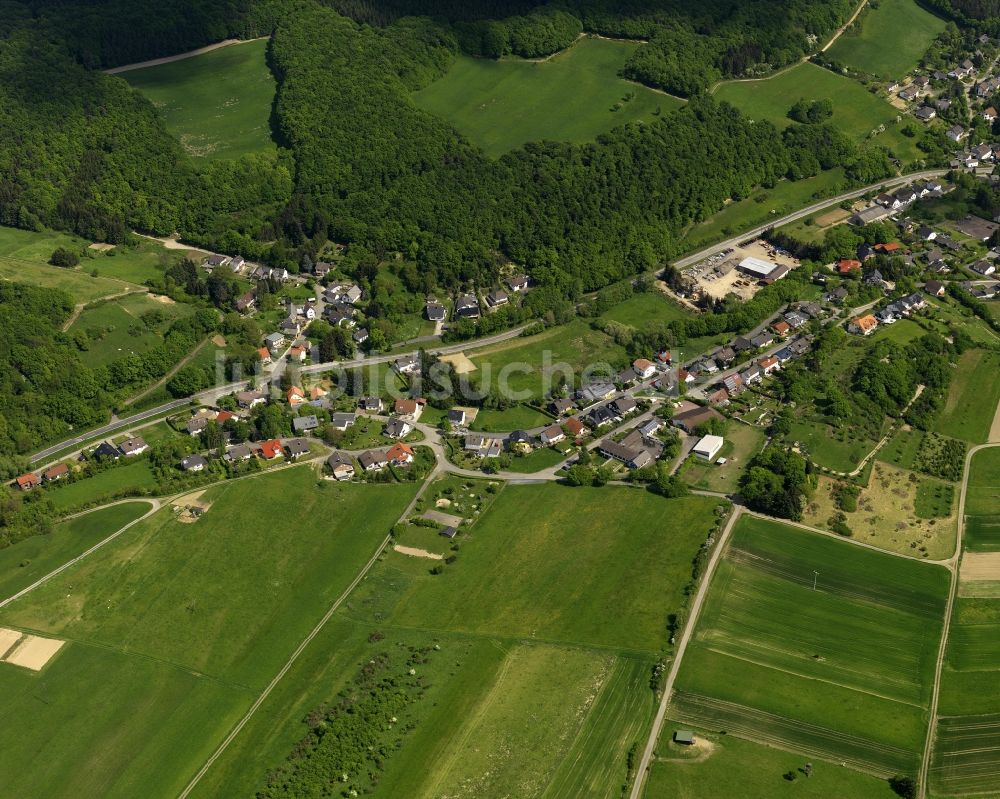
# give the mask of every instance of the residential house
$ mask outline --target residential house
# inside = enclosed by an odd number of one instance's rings
[[[255,450],[259,456],[266,460],[272,460],[284,456],[284,452],[282,442],[278,439],[269,439],[253,445]]]
[[[288,317],[279,324],[279,331],[286,337],[292,339],[296,338],[302,331],[302,325],[296,318]]]
[[[211,254],[205,260],[204,265],[210,271],[215,268],[225,266],[229,264],[231,260],[228,256],[217,254]]]
[[[364,471],[379,471],[389,464],[386,455],[382,451],[374,450],[370,450],[362,453],[358,456],[358,463]]]
[[[394,413],[401,418],[410,421],[417,421],[422,413],[424,405],[424,401],[410,398],[402,398],[396,400],[394,404]]]
[[[317,429],[319,426],[318,418],[314,415],[308,415],[304,416],[298,416],[292,419],[292,427],[296,433],[307,433]]]
[[[502,290],[496,290],[487,294],[486,299],[487,304],[492,308],[496,308],[508,304],[510,299],[508,294]]]
[[[260,404],[265,404],[267,401],[267,393],[263,390],[249,390],[236,393],[236,398],[238,405],[243,408],[250,409]]]
[[[629,386],[635,383],[638,379],[638,375],[634,369],[630,366],[615,375],[615,383],[624,386]]]
[[[610,404],[599,406],[591,410],[587,417],[591,425],[595,429],[614,422],[621,418]]]
[[[631,469],[639,469],[653,461],[651,454],[645,449],[636,450],[616,442],[611,439],[603,439],[598,446],[599,451],[607,457],[619,460]]]
[[[302,388],[297,386],[291,386],[286,392],[286,401],[291,408],[296,408],[306,402],[305,394]]]
[[[356,414],[351,412],[340,412],[330,414],[330,425],[336,430],[341,431],[345,431],[350,427],[354,425],[356,421]]]
[[[719,412],[711,408],[705,407],[698,407],[693,409],[676,414],[671,420],[671,424],[682,429],[689,434],[694,432],[695,429],[709,421],[717,420],[722,421],[724,418]]]
[[[328,395],[328,391],[321,386],[317,385],[310,388],[309,397],[312,404],[316,405],[318,401],[320,401]]]
[[[945,296],[946,292],[945,285],[939,281],[935,280],[928,280],[924,286],[924,291],[932,296],[939,297]]]
[[[410,422],[400,418],[393,418],[388,420],[383,430],[384,435],[390,438],[405,438],[413,430],[413,426]]]
[[[370,413],[380,413],[383,409],[383,403],[381,397],[373,396],[368,396],[360,398],[359,407],[363,410]]]
[[[964,127],[956,124],[947,130],[945,135],[950,140],[956,143],[961,142],[966,137],[967,133]]]
[[[466,294],[458,297],[455,305],[454,316],[457,318],[478,318],[480,315],[480,307],[477,299],[474,294]]]
[[[272,359],[270,351],[267,347],[262,347],[257,350],[257,352],[261,365],[267,365],[272,363]]]
[[[208,414],[199,414],[189,419],[186,425],[187,432],[192,436],[199,436],[205,429],[210,420]]]
[[[656,416],[639,425],[636,429],[643,438],[650,438],[663,427],[664,422]]]
[[[526,453],[530,452],[533,447],[533,439],[530,434],[523,430],[517,430],[510,433],[507,440],[508,446],[511,450]]]
[[[736,395],[745,388],[742,378],[739,373],[734,373],[724,378],[723,382],[723,386],[730,396]]]
[[[558,416],[569,412],[574,409],[575,405],[569,398],[555,398],[549,405],[550,410]]]
[[[142,437],[136,436],[123,441],[119,446],[121,453],[127,457],[137,456],[148,450],[148,445]]]
[[[715,405],[724,405],[729,403],[729,395],[726,389],[724,387],[716,390],[707,395],[707,398],[710,404]]]
[[[316,262],[314,266],[314,273],[317,277],[322,278],[327,276],[333,268],[331,263],[326,262]]]
[[[924,241],[931,241],[937,238],[938,235],[936,231],[927,226],[920,226],[916,232],[917,237]]]
[[[288,352],[288,359],[292,362],[302,363],[306,360],[308,353],[308,348],[300,344],[296,344],[291,347]]]
[[[510,291],[515,292],[522,292],[527,291],[529,284],[529,276],[523,275],[517,275],[507,279],[506,283]]]
[[[865,336],[869,335],[875,331],[879,323],[873,315],[869,314],[854,319],[849,323],[848,330],[853,333],[859,334]]]
[[[309,453],[310,449],[308,442],[305,439],[297,438],[285,442],[285,452],[290,459],[295,459]]]
[[[983,111],[982,116],[984,120],[991,124],[997,119],[998,115],[997,110],[992,106],[990,106]]]
[[[774,343],[774,338],[772,334],[766,331],[764,331],[750,338],[753,347],[756,349],[767,347]]]
[[[938,248],[934,248],[924,254],[923,258],[924,258],[930,267],[937,267],[944,264],[944,256],[942,251]]]
[[[974,272],[983,276],[988,276],[996,272],[996,268],[993,262],[988,260],[982,259],[969,266],[969,269]]]
[[[386,457],[394,466],[404,466],[413,462],[415,454],[413,449],[408,445],[402,442],[398,442],[388,449]]]
[[[859,261],[863,262],[871,258],[875,257],[876,252],[873,247],[872,247],[866,243],[861,243],[856,250],[856,256]]]
[[[761,381],[762,375],[760,368],[757,364],[752,364],[738,374],[745,387]]]
[[[197,454],[193,454],[182,459],[180,463],[181,467],[184,471],[195,472],[203,471],[208,466],[208,461],[201,455]]]
[[[479,434],[465,436],[463,450],[476,457],[490,458],[499,457],[503,450],[503,442],[501,439]]]
[[[723,367],[727,366],[735,361],[736,357],[736,351],[732,346],[726,345],[717,351],[714,356],[716,363]]]
[[[18,487],[22,491],[28,491],[40,485],[41,481],[39,477],[33,473],[27,473],[17,477],[15,481]]]
[[[45,482],[55,482],[69,475],[69,468],[67,464],[63,463],[57,463],[42,473],[42,477]]]
[[[420,358],[416,355],[404,355],[395,360],[393,366],[397,373],[404,375],[419,372],[420,368]]]
[[[937,112],[935,108],[928,106],[923,106],[914,113],[915,118],[923,122],[928,122],[936,118]]]
[[[861,271],[861,263],[858,259],[842,258],[836,262],[836,268],[840,275],[845,275],[850,273],[853,271]]]
[[[270,334],[264,338],[264,344],[272,354],[276,353],[286,344],[286,339],[284,335],[278,331],[274,333]]]
[[[553,424],[542,430],[539,437],[543,445],[548,446],[561,442],[565,439],[565,435],[561,427],[557,424]]]
[[[638,407],[636,401],[630,396],[626,395],[618,398],[611,403],[620,418],[622,418],[637,410]]]
[[[565,424],[565,428],[569,435],[576,439],[578,439],[583,436],[589,431],[585,424],[577,417],[570,417]]]
[[[428,320],[436,322],[443,321],[447,318],[447,310],[441,303],[428,301],[425,307],[425,313]]]
[[[256,298],[256,289],[251,289],[240,295],[235,302],[235,306],[236,310],[242,313],[246,312],[254,305]]]
[[[595,382],[582,387],[578,390],[576,395],[578,399],[586,405],[605,399],[613,395],[616,390],[613,384],[605,382]]]
[[[339,451],[335,451],[328,457],[326,462],[336,480],[341,481],[351,479],[355,473],[355,468],[353,460],[350,456],[345,453]]]
[[[791,326],[785,320],[779,320],[771,325],[771,329],[778,335],[783,337],[788,335],[791,331]]]
[[[780,361],[774,356],[770,356],[758,360],[758,365],[760,368],[763,375],[766,376],[780,369]]]
[[[632,367],[639,378],[643,380],[653,377],[656,372],[656,367],[654,363],[644,358],[639,358],[633,362]]]
[[[791,329],[797,329],[807,324],[808,320],[807,316],[800,312],[795,310],[787,312],[784,316],[784,319]]]
[[[866,285],[879,288],[886,290],[891,289],[893,284],[887,281],[886,281],[879,269],[873,269],[867,273],[863,279],[863,283]]]
[[[369,338],[369,332],[367,328],[360,328],[352,334],[352,339],[356,345],[364,344]]]
[[[447,418],[450,424],[457,427],[464,427],[466,424],[467,416],[466,411],[460,408],[453,408],[448,411]]]
[[[749,337],[743,336],[738,336],[731,343],[732,348],[738,353],[747,352],[754,349],[754,346]]]
[[[232,463],[247,461],[253,457],[253,450],[249,444],[241,444],[228,448],[223,459]]]

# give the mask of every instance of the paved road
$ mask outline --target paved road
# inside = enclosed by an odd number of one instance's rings
[[[936,169],[918,172],[889,179],[824,200],[819,201],[785,216],[771,220],[767,223],[674,261],[673,265],[678,268],[684,268],[707,258],[723,250],[735,247],[741,242],[758,237],[766,230],[779,227],[796,221],[832,205],[836,205],[846,200],[855,199],[871,191],[882,188],[895,188],[916,181],[928,179],[945,175],[950,170],[944,169]]]
[[[727,544],[732,531],[743,510],[741,506],[734,506],[733,512],[721,533],[707,565],[692,603],[688,617],[676,647],[675,654],[663,688],[662,698],[644,750],[636,771],[636,777],[629,795],[629,799],[640,799],[648,769],[658,740],[660,735],[674,684],[685,652],[695,627],[714,572]]]

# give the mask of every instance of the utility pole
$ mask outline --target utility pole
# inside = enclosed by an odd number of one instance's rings
[[[814,570],[814,574],[813,591],[817,590],[817,584],[818,576],[819,572]]]

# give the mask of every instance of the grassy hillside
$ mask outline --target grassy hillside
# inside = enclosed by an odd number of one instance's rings
[[[877,7],[867,10],[859,26],[843,34],[827,52],[829,57],[852,68],[884,77],[900,78],[915,67],[934,39],[946,27],[946,22],[928,11],[914,0],[880,0]]]
[[[637,44],[596,39],[582,39],[570,48],[544,61],[539,62],[510,58],[499,61],[461,57],[443,78],[413,95],[413,100],[419,107],[447,119],[489,154],[497,156],[528,141],[553,140],[581,142],[590,140],[611,127],[651,118],[657,109],[666,112],[681,105],[681,101],[619,78],[617,73]],[[623,101],[629,93],[633,99]]]
[[[168,128],[180,141],[186,152],[193,157],[225,158],[274,149],[269,120],[277,84],[266,63],[267,41],[259,40],[228,47],[176,62],[126,72],[120,75],[155,104],[161,112]]]

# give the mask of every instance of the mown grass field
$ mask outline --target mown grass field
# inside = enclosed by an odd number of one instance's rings
[[[717,499],[694,497],[668,502],[645,491],[619,487],[579,490],[549,483],[541,486],[508,486],[500,493],[488,514],[480,518],[462,546],[457,564],[440,575],[430,575],[426,567],[396,555],[400,572],[373,593],[368,613],[391,617],[404,626],[453,630],[469,634],[525,637],[568,644],[614,647],[637,653],[656,653],[666,642],[666,614],[681,604],[692,560],[713,522]],[[565,557],[572,555],[571,579]],[[655,593],[642,589],[657,584]],[[616,607],[630,609],[624,617]]]
[[[250,153],[273,151],[275,147],[271,136],[270,115],[277,84],[266,63],[267,40],[242,43],[171,63],[125,72],[121,76],[153,103],[162,114],[168,130],[177,137],[187,153],[193,157],[230,158]]]
[[[156,484],[148,461],[141,459],[108,469],[92,476],[69,484],[57,485],[44,489],[56,510],[66,512],[103,499],[109,499],[119,495],[127,489],[154,489]]]
[[[150,507],[147,503],[138,501],[113,506],[92,512],[56,525],[49,535],[37,535],[0,550],[0,599],[6,598],[26,587],[147,512]]]
[[[965,506],[966,524],[963,542],[965,548],[972,551],[1000,551],[1000,447],[981,450],[972,456]]]
[[[579,318],[566,325],[551,328],[537,335],[519,338],[491,347],[468,353],[477,370],[468,374],[471,384],[480,385],[488,379],[493,386],[503,386],[502,379],[517,398],[539,400],[551,392],[556,385],[559,374],[565,374],[568,382],[579,378],[588,367],[604,364],[621,369],[630,361],[624,349],[603,332],[594,329]]]
[[[633,122],[654,120],[657,112],[666,113],[679,107],[683,101],[619,78],[617,73],[638,43],[583,38],[569,48],[544,61],[531,61],[508,57],[500,61],[459,57],[445,76],[412,95],[415,105],[447,120],[490,155],[498,156],[529,141],[547,140],[585,142],[614,127]]]
[[[887,775],[915,767],[926,729],[925,709],[929,699],[949,577],[945,569],[886,555],[766,520],[746,517],[739,522],[725,559],[721,562],[700,619],[693,644],[682,665],[673,713],[680,719],[710,729],[726,729],[734,735]]]
[[[112,300],[92,308],[84,309],[70,328],[70,332],[83,331],[91,342],[84,358],[93,365],[102,365],[131,354],[141,354],[162,342],[164,334],[175,320],[192,315],[196,309],[192,305],[160,302],[144,294],[136,294]],[[147,324],[144,319],[145,315],[152,315],[153,323]]]
[[[877,7],[868,9],[859,25],[841,35],[827,52],[828,57],[855,69],[882,77],[901,78],[915,67],[934,39],[946,27],[946,22],[928,11],[913,0],[880,0]]]
[[[664,323],[687,318],[692,314],[679,304],[670,300],[657,291],[648,291],[637,294],[601,315],[601,321],[613,321],[639,329],[644,329],[651,324]]]
[[[961,357],[951,382],[945,404],[934,425],[936,432],[976,444],[987,441],[1000,396],[1000,353],[983,350],[967,350]]]
[[[471,430],[508,432],[520,429],[526,430],[549,425],[554,420],[549,416],[529,406],[519,404],[503,410],[480,409],[470,427]]]
[[[765,746],[730,735],[723,736],[697,730],[698,735],[712,745],[706,758],[701,751],[693,752],[662,739],[657,748],[657,759],[653,761],[644,795],[645,799],[701,799],[705,797],[739,797],[743,799],[775,799],[781,797],[794,797],[798,799],[828,799],[832,797],[851,797],[855,799],[891,799],[896,796],[886,781],[835,764],[813,761],[814,770],[807,779],[801,771],[807,758],[769,746]],[[686,724],[668,720],[664,728],[665,733],[687,728]],[[790,771],[796,774],[795,782],[786,780],[783,775]]]
[[[838,472],[850,473],[875,446],[877,442],[863,435],[855,436],[855,431],[851,429],[836,431],[830,426],[821,422],[796,420],[791,423],[791,432],[785,436],[787,441],[798,442],[817,464]]]
[[[225,733],[373,553],[416,489],[411,485],[360,486],[317,484],[310,468],[300,467],[212,488],[205,498],[213,506],[196,524],[176,523],[169,508],[140,523],[103,549],[11,605],[0,614],[0,624],[70,639],[63,652],[40,674],[26,674],[14,668],[0,670],[6,713],[0,736],[0,767],[5,775],[5,789],[18,796],[175,796]],[[31,766],[45,761],[43,773]]]

